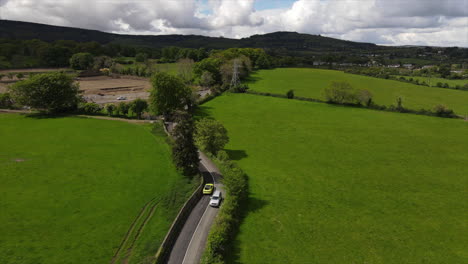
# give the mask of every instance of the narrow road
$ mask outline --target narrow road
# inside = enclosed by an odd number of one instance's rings
[[[210,229],[218,212],[218,208],[209,207],[209,196],[205,195],[198,203],[192,211],[182,229],[170,254],[168,262],[170,264],[196,264],[200,262]],[[202,153],[200,153],[200,170],[205,178],[211,180],[206,182],[214,182],[216,190],[221,190],[224,196],[223,186],[220,181],[221,175],[216,166]]]

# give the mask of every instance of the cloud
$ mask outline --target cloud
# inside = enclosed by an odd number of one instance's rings
[[[416,44],[421,45],[468,46],[468,0],[297,0],[288,7],[275,9],[264,8],[269,5],[263,0],[261,11],[255,10],[255,0],[139,0],[133,1],[113,0],[0,0],[0,18],[101,30],[109,32],[133,34],[197,34],[240,38],[252,35],[278,31],[295,31],[303,33],[319,34],[351,40],[396,45]]]

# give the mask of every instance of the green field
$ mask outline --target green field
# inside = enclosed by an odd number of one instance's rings
[[[466,219],[468,218],[466,189],[468,182],[468,121],[386,112],[246,94],[227,94],[219,97],[203,105],[199,114],[210,116],[222,122],[228,130],[230,142],[226,147],[227,151],[248,175],[250,196],[246,211],[247,215],[230,250],[230,263],[396,263],[466,263],[468,256]]]
[[[9,114],[0,114],[0,179],[1,183],[0,202],[0,264],[109,263],[130,226],[144,205],[153,199],[154,213],[138,237],[132,232],[132,237],[123,247],[133,249],[129,263],[137,263],[149,255],[154,255],[178,210],[194,187],[195,183],[178,174],[171,161],[170,149],[161,133],[152,132],[152,127],[115,121],[68,117],[64,118],[35,118]],[[137,224],[141,224],[144,219],[139,219]],[[150,213],[147,209],[144,218]],[[123,254],[120,261],[126,258]]]
[[[459,115],[468,115],[468,93],[464,91],[429,87],[416,85],[398,81],[388,80],[364,76],[349,74],[338,71],[314,69],[302,68],[281,68],[270,70],[262,70],[257,72],[252,75],[249,85],[252,91],[267,92],[281,94],[285,94],[288,90],[293,89],[296,96],[313,98],[324,99],[323,90],[330,85],[331,81],[347,81],[354,87],[371,91],[374,96],[375,103],[383,105],[396,105],[396,98],[402,97],[404,106],[411,109],[418,110],[422,108],[429,109],[433,109],[437,104],[442,104],[452,109]]]
[[[418,80],[421,82],[425,82],[429,85],[433,87],[435,87],[439,81],[442,84],[446,83],[452,88],[453,88],[458,85],[463,87],[464,85],[468,84],[468,80],[455,80],[440,78],[430,77],[432,78],[427,77],[413,76],[398,76],[400,75],[394,77],[398,78],[403,77],[408,80],[408,79],[413,78],[414,80]]]

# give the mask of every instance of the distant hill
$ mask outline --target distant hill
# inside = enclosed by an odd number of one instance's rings
[[[378,47],[377,45],[369,43],[363,43],[341,40],[317,35],[303,34],[292,32],[278,32],[261,35],[255,35],[247,38],[239,39],[193,35],[129,35],[115,34],[92,30],[67,27],[53,26],[49,25],[25,22],[4,20],[0,20],[0,38],[17,39],[38,39],[49,42],[57,40],[71,40],[82,42],[96,41],[102,44],[115,43],[143,46],[158,48],[169,46],[174,46],[190,48],[195,48],[204,47],[210,49],[221,49],[235,47],[249,47],[281,50],[302,52],[305,51],[338,51],[358,49],[370,50]]]

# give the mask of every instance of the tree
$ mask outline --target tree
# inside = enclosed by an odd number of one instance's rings
[[[121,114],[125,116],[127,115],[129,110],[129,106],[128,104],[124,102],[120,102],[117,107],[116,111]]]
[[[341,104],[351,103],[355,101],[355,93],[353,88],[348,82],[340,81],[335,81],[331,83],[330,87],[326,88],[325,91],[325,96],[328,102],[334,103]]]
[[[47,73],[34,75],[28,79],[18,82],[11,87],[12,97],[20,104],[55,113],[67,110],[76,109],[78,103],[80,99],[79,94],[79,84],[74,82],[73,78],[65,73],[56,72],[54,73]]]
[[[138,62],[145,62],[148,58],[148,54],[144,53],[137,53],[135,57],[135,60]]]
[[[292,89],[290,90],[286,93],[287,98],[289,99],[293,99],[294,97],[294,92]]]
[[[198,171],[199,160],[198,153],[196,146],[195,146],[193,137],[194,123],[191,117],[188,113],[179,111],[176,115],[176,120],[177,124],[172,132],[174,140],[172,150],[172,154],[174,163],[179,170],[185,175],[190,176],[195,175]]]
[[[148,109],[148,105],[147,101],[143,100],[138,98],[130,103],[130,107],[129,108],[132,112],[136,114],[138,119],[140,119],[143,112]]]
[[[114,104],[107,104],[105,107],[106,111],[109,116],[113,116],[112,115],[114,112],[116,108]]]
[[[357,93],[356,97],[359,104],[364,105],[365,105],[368,107],[372,105],[372,99],[373,95],[372,94],[369,90],[365,89],[360,89]]]
[[[93,68],[96,70],[98,70],[106,68],[110,68],[113,66],[113,62],[112,58],[111,58],[107,56],[99,56],[94,58]]]
[[[211,119],[204,118],[197,122],[196,121],[195,140],[196,144],[199,148],[212,154],[216,155],[218,151],[223,149],[225,145],[229,142],[229,139],[226,128],[219,122],[215,120]]]
[[[90,68],[93,64],[94,60],[92,54],[88,53],[77,53],[73,55],[70,60],[70,67],[76,70],[86,70]]]
[[[0,108],[11,108],[13,106],[13,102],[11,97],[9,93],[0,93]]]
[[[17,79],[21,79],[25,76],[24,75],[23,73],[19,73],[17,74],[16,75]]]
[[[200,84],[204,87],[211,87],[209,86],[213,85],[214,81],[212,73],[205,71],[201,76],[200,80]]]
[[[154,74],[151,80],[153,88],[150,94],[150,103],[153,111],[157,114],[161,114],[165,116],[168,116],[177,110],[183,110],[187,106],[190,108],[192,101],[192,92],[190,88],[186,86],[183,80],[179,77],[168,74],[164,72]]]

